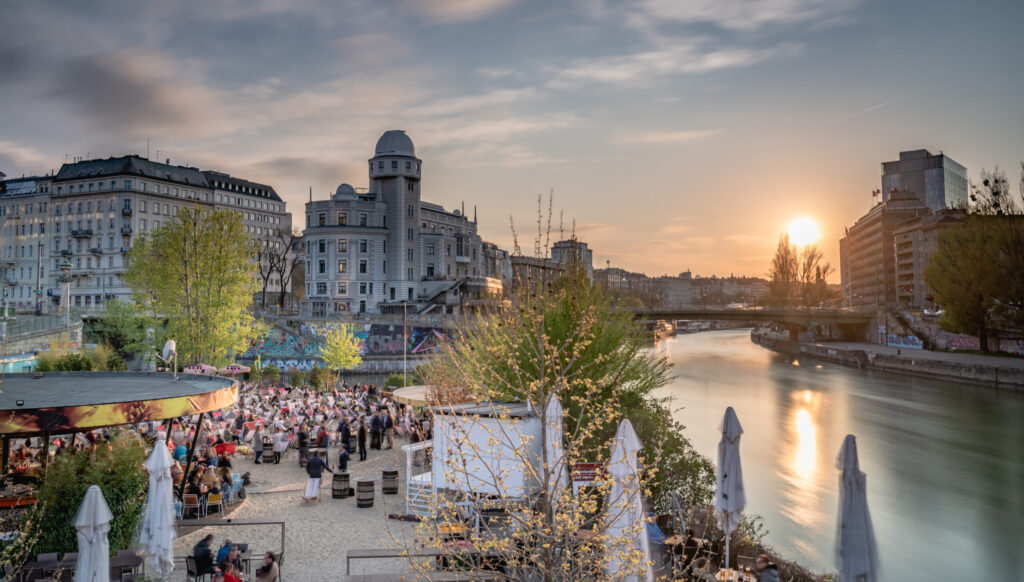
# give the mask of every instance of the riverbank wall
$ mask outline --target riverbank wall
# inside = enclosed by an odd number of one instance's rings
[[[1000,358],[984,358],[986,362],[979,362],[980,357],[964,354],[935,353],[918,350],[898,350],[895,354],[871,350],[836,346],[825,343],[801,343],[773,334],[753,330],[750,337],[754,343],[768,349],[794,357],[805,357],[840,364],[846,366],[924,377],[981,384],[1024,392],[1024,367],[990,361]],[[932,353],[939,357],[928,357]]]

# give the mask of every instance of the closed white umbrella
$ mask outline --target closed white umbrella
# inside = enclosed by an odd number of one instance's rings
[[[839,496],[839,505],[836,540],[836,560],[835,564],[842,582],[877,582],[879,569],[877,548],[866,496],[866,474],[860,471],[855,436],[846,435],[837,460],[837,468],[841,469]]]
[[[722,421],[722,438],[718,446],[716,494],[715,506],[719,526],[726,535],[726,554],[724,567],[729,568],[729,538],[738,525],[746,502],[742,474],[739,446],[740,437],[743,431],[733,408],[728,406]]]
[[[145,558],[153,572],[164,578],[170,575],[173,569],[174,552],[173,543],[175,536],[175,520],[173,492],[173,482],[171,474],[172,460],[164,440],[158,440],[144,465],[148,473],[149,487],[146,507],[143,514],[138,543],[140,552]]]
[[[627,556],[636,552],[646,565],[644,577],[632,574],[620,578],[630,582],[648,581],[653,582],[654,578],[650,562],[647,530],[645,525],[637,458],[641,444],[629,420],[623,420],[620,424],[613,442],[607,472],[612,481],[607,505],[608,519],[606,526],[607,545],[610,562],[607,569],[609,577],[615,578],[620,570],[631,567],[628,563],[623,563],[621,554]]]
[[[552,393],[549,397],[545,409],[544,418],[546,425],[546,434],[545,451],[549,473],[549,480],[546,490],[554,513],[558,499],[563,495],[568,486],[568,477],[563,444],[564,435],[563,422],[563,409],[556,394]]]
[[[109,566],[109,546],[108,535],[112,515],[99,487],[93,484],[88,490],[73,522],[77,532],[79,554],[74,578],[75,582],[108,582],[110,577]]]

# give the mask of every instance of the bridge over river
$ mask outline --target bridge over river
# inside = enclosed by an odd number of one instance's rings
[[[632,310],[636,317],[651,323],[661,320],[673,322],[680,320],[732,321],[758,323],[776,323],[788,329],[793,337],[801,331],[816,328],[826,331],[826,335],[836,338],[861,339],[865,338],[870,325],[876,314],[872,312],[868,312],[832,309],[777,308],[753,309],[695,308],[641,308]]]

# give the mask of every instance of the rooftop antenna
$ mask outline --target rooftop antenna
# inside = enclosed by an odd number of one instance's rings
[[[474,217],[473,222],[476,223],[477,223],[477,206],[478,205],[474,204]]]
[[[309,202],[311,203],[313,200],[312,188],[310,185],[309,190]]]
[[[150,158],[150,139],[151,138],[147,137],[147,154],[146,159],[149,160]]]

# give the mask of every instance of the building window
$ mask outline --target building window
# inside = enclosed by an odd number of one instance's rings
[[[384,162],[379,160],[378,169],[383,170],[384,168]]]
[[[359,252],[362,253],[366,253],[368,250],[368,241],[365,239],[360,239],[359,244]]]
[[[367,290],[367,285],[365,282],[361,282],[360,284],[359,282],[359,294],[364,295],[366,294]]]
[[[428,263],[426,269],[426,273],[427,277],[434,277],[434,272],[435,272],[433,263]]]
[[[432,257],[435,253],[435,246],[433,243],[430,243],[426,244],[426,254]]]
[[[317,282],[317,294],[320,295],[326,295],[327,293],[327,283],[325,282]]]
[[[409,300],[412,300],[413,298],[413,290],[411,287],[407,289],[407,295]]]
[[[405,164],[405,169],[407,170],[411,169],[411,163],[410,161],[406,161]]]
[[[338,282],[337,285],[337,294],[340,295],[347,295],[347,282]]]
[[[407,250],[407,260],[412,261],[414,258],[414,249],[410,248],[408,249]]]
[[[398,169],[398,162],[394,160],[391,163],[391,168],[394,169]]]
[[[407,231],[407,239],[410,240],[414,240],[414,229],[412,228],[408,228]]]
[[[414,189],[414,182],[410,181],[408,182],[407,183],[407,188],[409,191],[413,191]]]
[[[360,226],[364,227],[368,225],[367,220],[367,214],[363,213],[362,212],[359,216],[359,226]]]
[[[321,258],[318,262],[318,273],[322,274],[326,273],[326,261],[322,259]]]
[[[414,214],[414,209],[412,205],[408,205],[407,208],[407,216],[412,217]]]
[[[359,265],[359,273],[363,274],[367,273],[367,260],[360,260]]]
[[[321,212],[318,216],[318,226],[325,226],[326,224],[326,214],[322,213]]]
[[[347,273],[347,260],[339,260],[338,263],[338,273]]]
[[[321,253],[325,253],[326,251],[326,241],[325,239],[322,239],[318,240],[318,252]]]
[[[382,218],[382,227],[387,228],[388,224],[387,223],[387,215],[383,215]]]
[[[338,239],[337,244],[337,249],[339,253],[343,253],[347,252],[347,239]]]
[[[414,275],[413,274],[413,268],[408,268],[407,271],[407,280],[412,280]]]
[[[338,214],[338,224],[342,226],[348,225],[347,224],[347,213],[343,212],[339,213]]]
[[[131,180],[124,180],[124,189],[129,190],[131,189],[132,185],[132,184]]]

